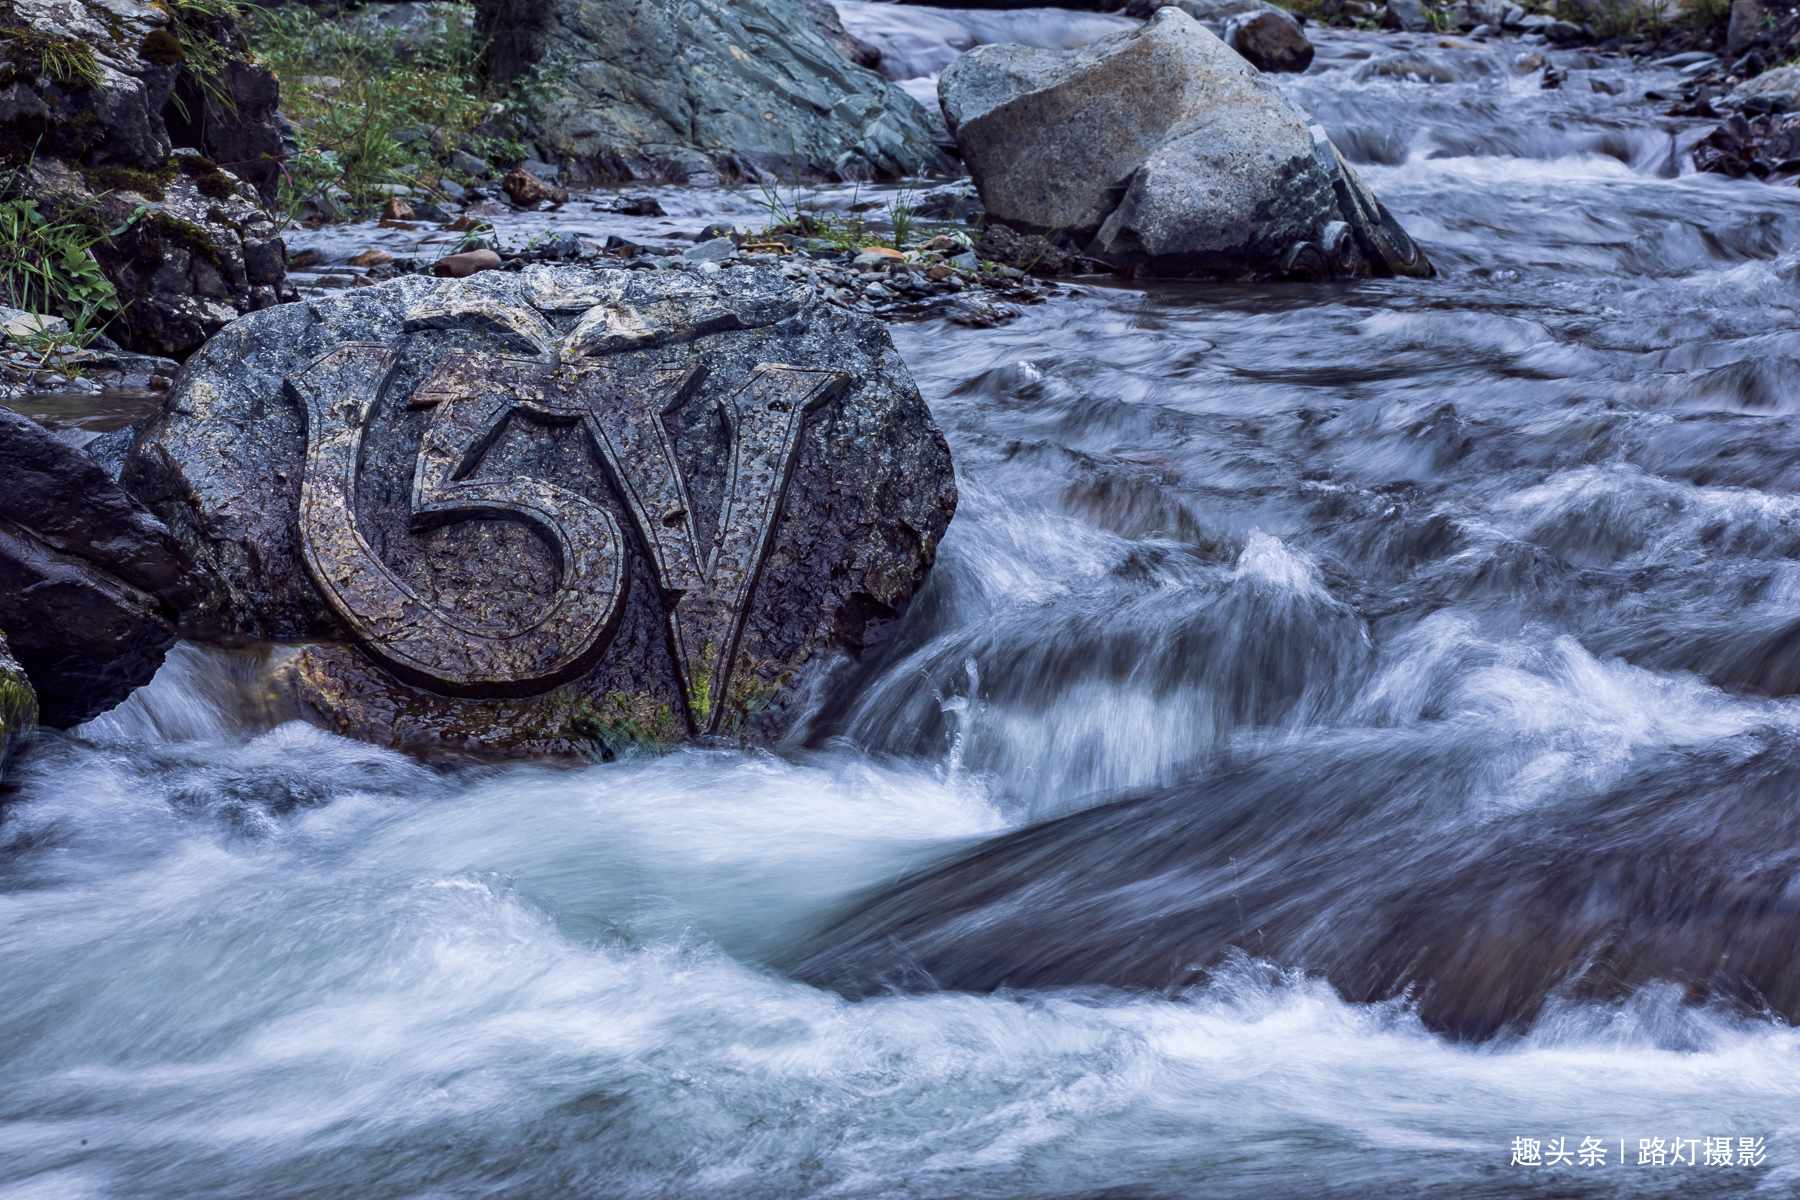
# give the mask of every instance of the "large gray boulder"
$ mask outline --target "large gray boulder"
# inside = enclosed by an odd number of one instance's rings
[[[764,267],[697,274],[537,266],[449,281],[411,276],[237,321],[189,362],[159,415],[136,436],[120,478],[168,522],[217,581],[194,624],[227,633],[314,643],[292,662],[286,682],[303,712],[326,727],[385,744],[531,753],[717,735],[772,742],[789,730],[822,673],[884,637],[920,583],[955,508],[949,452],[883,325],[813,300],[812,293]]]
[[[566,164],[573,183],[659,179],[696,183],[800,175],[866,179],[954,169],[938,142],[943,138],[934,115],[883,77],[844,58],[795,0],[732,0],[728,3],[691,3],[684,0],[482,0],[481,23],[491,42],[487,60],[491,79],[505,85],[544,63],[558,64],[556,93],[543,109],[532,135],[545,158]]]
[[[1325,135],[1265,77],[1183,11],[1164,7],[1138,29],[1068,52],[993,45],[977,47],[949,66],[938,83],[942,108],[991,219],[1028,233],[1054,235],[1094,257],[1147,276],[1245,278],[1431,274],[1429,261],[1392,216],[1364,186]]]
[[[12,410],[0,407],[0,625],[19,664],[35,685],[43,724],[64,728],[105,712],[151,679],[174,639],[180,614],[196,605],[207,585],[174,535],[86,456]],[[5,678],[0,676],[0,706],[5,702]]]

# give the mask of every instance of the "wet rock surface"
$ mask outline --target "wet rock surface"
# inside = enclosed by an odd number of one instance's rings
[[[38,712],[35,692],[21,665],[12,656],[4,632],[0,630],[0,772],[4,771],[8,759],[24,745],[37,724]]]
[[[1614,1003],[1657,980],[1680,979],[1690,998],[1793,1019],[1800,1014],[1800,978],[1788,949],[1800,928],[1800,910],[1779,882],[1796,863],[1793,846],[1797,825],[1782,782],[1796,759],[1791,736],[1770,733],[1745,752],[1679,753],[1614,790],[1557,806],[1554,818],[1517,824],[1502,834],[1416,839],[1392,834],[1423,800],[1407,773],[1441,768],[1438,756],[1402,756],[1379,765],[1350,749],[1315,755],[1308,784],[1262,763],[1094,809],[993,840],[956,861],[887,889],[842,921],[796,969],[800,977],[861,997],[891,988],[976,990],[1104,985],[1173,993],[1202,982],[1243,953],[1324,973],[1354,1003],[1402,998],[1428,1027],[1472,1040],[1528,1027],[1552,1001]],[[1318,921],[1320,897],[1352,894],[1361,901]],[[1694,838],[1692,822],[1703,814],[1714,823],[1707,839]],[[1571,843],[1585,848],[1578,862],[1565,855]]]
[[[234,323],[189,364],[160,415],[137,435],[121,480],[170,523],[220,582],[202,607],[205,627],[267,639],[322,639],[293,665],[293,687],[319,723],[370,741],[525,753],[721,734],[770,742],[787,731],[812,680],[881,639],[916,590],[955,509],[947,448],[882,326],[841,312],[775,270],[734,270],[714,278],[540,265],[450,282],[412,276]]]
[[[1096,259],[1149,276],[1251,278],[1431,274],[1425,255],[1359,179],[1323,133],[1268,80],[1182,11],[1165,7],[1138,30],[1065,53],[1001,46],[979,46],[947,68],[938,85],[946,117],[991,219],[1026,233],[1054,235]]]
[[[132,0],[20,0],[0,34],[7,83],[0,98],[0,164],[18,170],[19,192],[52,218],[75,216],[112,229],[130,220],[126,233],[94,246],[95,259],[118,293],[123,312],[112,333],[131,350],[181,358],[235,317],[292,296],[285,287],[282,245],[263,203],[273,200],[280,140],[275,118],[279,87],[269,69],[253,62],[231,18],[219,15],[177,26],[164,10]],[[190,51],[217,56],[221,72],[209,91],[180,69]],[[62,60],[92,55],[91,73],[44,67],[46,51]],[[176,29],[208,46],[184,47]]]
[[[539,6],[511,0],[489,0],[481,6],[483,30],[493,39],[488,56],[489,75],[499,84],[509,83],[542,61],[564,63],[569,68],[556,96],[547,104],[536,137],[540,151],[568,164],[570,182],[667,179],[701,182],[799,174],[835,178],[871,178],[950,169],[935,116],[881,76],[846,59],[793,0],[749,0],[731,7],[628,0],[560,0]]]
[[[36,687],[43,724],[65,728],[112,708],[154,675],[175,635],[177,617],[198,602],[205,584],[175,537],[89,458],[24,417],[0,407],[0,611],[13,653]]]
[[[1306,37],[1299,20],[1284,10],[1249,12],[1232,18],[1225,24],[1223,40],[1250,64],[1262,71],[1294,73],[1305,71],[1313,61],[1314,49]]]
[[[1737,113],[1710,133],[1696,145],[1693,156],[1696,170],[1740,178],[1748,176],[1772,182],[1791,184],[1800,178],[1800,116],[1763,115],[1750,119]]]

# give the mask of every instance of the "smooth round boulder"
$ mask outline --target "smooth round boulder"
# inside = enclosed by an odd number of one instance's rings
[[[1258,11],[1231,18],[1224,27],[1224,42],[1253,66],[1265,72],[1296,73],[1305,71],[1314,60],[1314,48],[1304,34],[1299,21],[1290,14],[1282,11]]]

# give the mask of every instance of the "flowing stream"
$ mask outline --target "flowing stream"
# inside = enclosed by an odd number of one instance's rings
[[[1579,59],[1557,91],[1512,67],[1518,46],[1459,49],[1416,38],[1412,68],[1381,65],[1400,40],[1325,34],[1314,72],[1282,84],[1318,118],[1440,267],[1438,279],[1309,286],[1086,285],[993,331],[923,323],[893,330],[955,452],[963,502],[926,591],[888,647],[822,698],[808,741],[778,753],[697,751],[590,766],[427,764],[266,715],[252,699],[262,652],[179,648],[149,689],[26,762],[0,821],[0,1197],[25,1198],[874,1197],[1587,1197],[1792,1195],[1800,1185],[1800,1040],[1791,1028],[1800,836],[1800,194],[1683,171],[1681,149],[1701,132],[1636,98],[1674,75]],[[1527,1137],[1543,1157],[1593,1141],[1604,1162],[1513,1165]],[[1705,1165],[1701,1142],[1726,1136],[1731,1165]]]

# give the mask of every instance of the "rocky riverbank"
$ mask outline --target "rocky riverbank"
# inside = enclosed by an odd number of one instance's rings
[[[1430,262],[1349,164],[1402,162],[1449,132],[1394,129],[1386,143],[1312,123],[1306,107],[1312,80],[1337,71],[1369,86],[1456,84],[1577,93],[1591,106],[1669,105],[1660,173],[1675,174],[1721,110],[1736,108],[1744,135],[1735,151],[1716,134],[1698,148],[1703,170],[1736,155],[1744,173],[1782,180],[1800,163],[1782,119],[1784,68],[1744,81],[1705,48],[1645,62],[1646,40],[1577,48],[1563,32],[1508,11],[1459,35],[1305,26],[1310,66],[1275,83],[1227,46],[1244,48],[1246,7],[1183,5],[1148,22],[1073,13],[1068,37],[1047,17],[1036,49],[990,48],[937,63],[928,46],[908,61],[847,2],[836,34],[816,15],[801,41],[809,54],[870,57],[890,74],[930,69],[879,85],[846,73],[896,114],[926,85],[943,98],[972,180],[873,181],[857,178],[945,163],[875,157],[790,163],[798,175],[839,175],[838,180],[779,179],[767,157],[715,155],[706,170],[672,170],[681,154],[613,159],[612,176],[655,176],[619,189],[594,183],[603,156],[563,148],[539,108],[493,126],[521,137],[519,165],[476,158],[453,138],[424,137],[414,169],[370,193],[382,202],[352,221],[358,198],[326,188],[297,197],[300,222],[280,229],[253,165],[234,173],[193,147],[182,148],[164,115],[165,166],[125,168],[94,149],[87,159],[33,161],[32,187],[64,187],[71,203],[122,222],[92,253],[115,293],[137,296],[110,336],[83,334],[77,322],[22,312],[0,368],[17,408],[69,425],[68,391],[107,392],[81,423],[91,432],[122,427],[198,386],[179,362],[259,306],[298,297],[317,313],[372,304],[370,289],[435,287],[439,278],[503,292],[549,267],[598,271],[611,288],[683,295],[780,286],[805,307],[888,320],[985,328],[1015,320],[1030,306],[1124,277],[1197,276],[1236,282],[1431,273]],[[1156,76],[1132,56],[1180,58],[1200,76],[1233,80],[1231,105],[1163,95],[1111,116],[1104,105]],[[154,668],[184,607],[153,598],[138,604],[150,635],[122,679]],[[1011,29],[1019,14],[935,12],[928,29]],[[554,705],[512,730],[520,744],[551,745],[568,714]],[[323,707],[399,743],[392,714],[372,716],[341,696]],[[166,506],[180,489],[145,466],[126,477],[141,499]],[[1054,126],[1060,110],[1082,111],[1089,136],[1080,154]],[[180,211],[231,230],[235,243],[186,231]],[[103,460],[117,474],[136,432],[108,441]],[[1068,215],[1032,190],[1083,198],[1082,212]],[[158,229],[183,233],[182,252],[142,240]],[[62,720],[74,711],[51,688],[44,703]],[[47,654],[40,643],[14,637],[14,651]],[[1019,168],[1025,145],[1047,172]],[[187,529],[178,505],[167,515],[177,536]],[[460,716],[432,737],[453,743]],[[600,687],[586,701],[602,708],[612,690]]]

